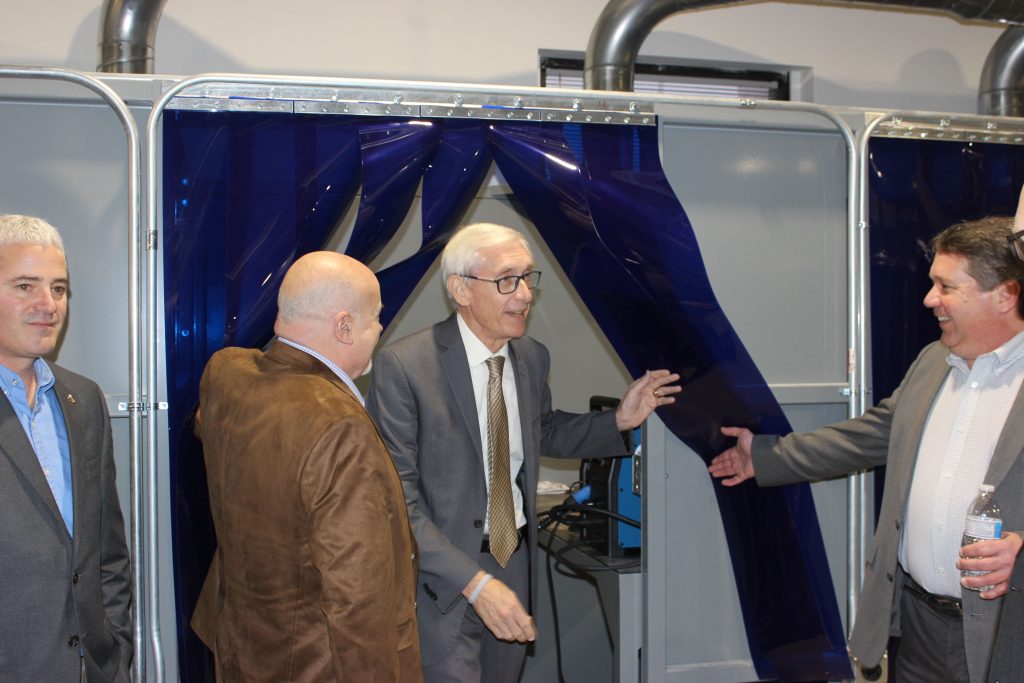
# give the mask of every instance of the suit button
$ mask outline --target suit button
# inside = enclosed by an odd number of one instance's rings
[[[74,572],[72,577],[72,581],[76,586],[79,582],[80,578],[80,576],[78,572]]]
[[[892,573],[891,572],[887,572],[886,575],[887,580],[891,583],[894,579],[894,577]]]
[[[898,519],[896,519],[895,522],[895,527],[898,531],[901,527],[901,521]]]
[[[68,640],[68,646],[73,648],[78,646],[80,642],[78,635],[72,635]]]
[[[475,528],[481,528],[483,525],[483,521],[478,519],[474,520],[473,524]]]

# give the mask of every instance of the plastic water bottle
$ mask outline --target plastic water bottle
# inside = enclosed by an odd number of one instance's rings
[[[970,506],[967,513],[965,523],[965,529],[962,539],[962,547],[975,542],[1002,538],[1002,526],[1001,511],[993,495],[994,486],[989,484],[982,484],[979,488],[979,493]],[[977,576],[990,573],[986,571],[975,571],[961,570],[961,576]],[[971,590],[981,592],[992,590],[993,585],[978,587],[966,587]]]

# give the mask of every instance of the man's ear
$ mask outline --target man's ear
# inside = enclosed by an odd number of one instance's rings
[[[465,278],[457,274],[451,274],[447,280],[447,287],[452,299],[456,302],[458,306],[463,307],[469,305],[469,294]]]
[[[347,311],[344,310],[337,313],[333,318],[332,331],[336,340],[343,344],[353,344],[353,327],[354,321],[352,315]]]
[[[997,300],[1000,311],[1005,313],[1016,311],[1021,293],[1021,287],[1019,282],[1015,280],[1008,280],[997,285]]]

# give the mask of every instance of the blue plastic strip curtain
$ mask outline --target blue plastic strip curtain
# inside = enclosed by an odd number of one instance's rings
[[[869,142],[869,217],[873,393],[878,401],[892,394],[919,351],[940,335],[933,313],[922,305],[923,299],[931,285],[928,276],[931,259],[926,247],[933,236],[953,223],[993,215],[1013,215],[1024,176],[1024,146],[880,138]]]
[[[682,400],[662,415],[673,432],[706,459],[727,446],[716,425],[743,424],[764,432],[786,433],[789,427],[761,377],[715,301],[689,223],[662,174],[654,128],[411,120],[243,113],[172,112],[164,116],[165,313],[171,455],[172,524],[181,678],[186,681],[213,680],[208,654],[187,626],[215,546],[200,447],[192,433],[199,378],[209,355],[227,345],[259,347],[271,339],[277,289],[288,266],[300,255],[323,246],[362,185],[361,201],[346,253],[367,263],[382,252],[400,226],[422,181],[422,243],[416,254],[380,272],[385,325],[392,320],[458,224],[494,158],[600,326],[635,376],[652,367],[679,368],[687,387]],[[804,486],[764,491],[748,485],[734,489],[716,488],[731,549],[755,665],[761,677],[798,680],[850,677],[840,625],[809,490]]]
[[[381,317],[382,324],[387,327],[440,252],[469,206],[492,163],[492,158],[486,142],[485,128],[475,121],[445,120],[441,139],[436,152],[423,175],[422,241],[420,249],[406,260],[382,270],[378,275],[382,290],[383,309]]]
[[[259,347],[270,341],[276,309],[276,294],[284,273],[295,258],[324,246],[361,185],[363,192],[347,253],[367,263],[381,251],[405,218],[421,180],[423,184],[424,247],[415,256],[389,269],[382,287],[389,321],[426,271],[472,199],[490,163],[481,129],[447,121],[434,124],[412,121],[242,113],[169,112],[164,118],[164,152],[165,315],[171,456],[172,528],[180,668],[182,681],[213,681],[210,655],[187,626],[215,548],[201,448],[193,433],[199,378],[210,355],[228,345]]]
[[[873,394],[877,402],[892,394],[921,349],[940,336],[934,314],[923,306],[923,299],[931,285],[928,275],[931,259],[927,246],[933,236],[953,223],[993,215],[1013,215],[1024,176],[1024,147],[1004,144],[877,138],[869,143],[869,223],[871,302],[871,347]],[[875,474],[876,517],[881,503],[885,470]]]
[[[661,170],[656,128],[565,124],[508,124],[491,129],[497,165],[601,328],[633,377],[650,368],[667,367],[680,371],[685,389],[675,405],[658,412],[673,433],[707,461],[730,444],[717,430],[722,424],[745,425],[761,433],[786,433],[791,429],[759,372],[714,297],[691,225]],[[807,485],[762,490],[752,483],[730,489],[715,485],[732,556],[753,661],[760,679],[814,680],[852,677],[842,627],[810,491]]]

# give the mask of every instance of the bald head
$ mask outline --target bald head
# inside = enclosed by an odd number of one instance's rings
[[[310,253],[298,259],[288,270],[280,288],[278,299],[278,315],[275,325],[275,334],[308,347],[330,359],[352,377],[362,374],[369,366],[372,353],[381,329],[378,319],[381,307],[379,284],[373,272],[360,262],[342,254],[323,251]]]

